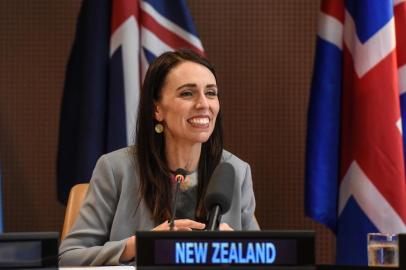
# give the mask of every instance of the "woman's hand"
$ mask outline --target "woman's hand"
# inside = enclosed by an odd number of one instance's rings
[[[226,223],[221,223],[219,227],[219,230],[222,231],[235,231]]]
[[[205,228],[205,224],[195,221],[188,219],[179,219],[174,221],[174,224],[173,231],[192,231],[192,229],[201,230]],[[169,231],[170,229],[170,225],[168,221],[165,221],[165,222],[152,229],[152,231]]]
[[[122,262],[128,262],[134,259],[135,257],[135,243],[136,241],[135,236],[131,236],[131,237],[127,239],[126,245],[124,250],[120,257],[119,261]]]

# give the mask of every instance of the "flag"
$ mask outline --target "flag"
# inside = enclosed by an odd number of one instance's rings
[[[89,181],[97,159],[103,154],[132,144],[141,83],[150,62],[161,53],[178,48],[190,48],[203,55],[203,48],[184,0],[83,0],[77,24],[76,34],[66,72],[64,91],[61,109],[57,169],[58,200],[66,202],[71,187],[76,184]]]
[[[406,121],[406,98],[403,94],[406,90],[406,1],[402,0],[322,0],[319,21],[313,79],[309,104],[306,161],[305,208],[306,215],[324,224],[336,233],[337,246],[336,261],[340,264],[367,265],[367,232],[382,232],[395,233],[406,232],[406,197],[404,148],[402,121]]]

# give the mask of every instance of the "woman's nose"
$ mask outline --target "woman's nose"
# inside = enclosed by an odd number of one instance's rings
[[[199,96],[196,103],[196,108],[200,109],[207,108],[209,107],[209,103],[207,97],[203,94],[204,95],[199,95]]]

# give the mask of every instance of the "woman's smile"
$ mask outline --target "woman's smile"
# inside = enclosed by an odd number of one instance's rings
[[[198,128],[209,128],[210,118],[209,116],[196,116],[189,119],[188,118],[188,123],[190,123],[193,127]]]

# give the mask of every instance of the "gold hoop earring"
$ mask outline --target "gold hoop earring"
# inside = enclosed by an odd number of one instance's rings
[[[155,126],[155,132],[159,134],[163,132],[164,128],[162,124],[161,123],[157,123]]]

